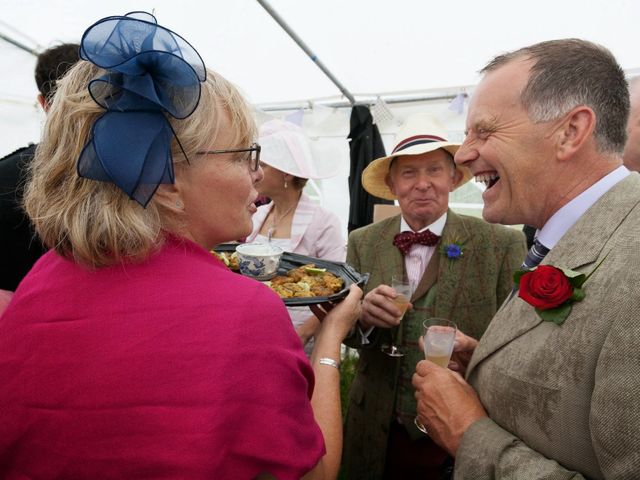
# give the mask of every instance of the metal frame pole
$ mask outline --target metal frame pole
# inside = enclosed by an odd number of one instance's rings
[[[304,42],[289,26],[270,5],[267,0],[256,0],[267,12],[300,47],[308,56],[337,87],[340,91],[349,101],[352,106],[356,102],[354,97],[324,65]]]
[[[9,43],[35,56],[39,55],[38,54],[37,51],[12,38],[2,33],[0,33],[0,39],[4,40]]]
[[[379,98],[388,104],[399,104],[423,102],[452,100],[457,97],[458,93],[446,93],[442,94],[414,94],[409,96],[400,94],[396,95],[358,95],[357,103],[361,105],[375,105]],[[322,99],[318,101],[298,101],[271,103],[265,103],[254,105],[259,109],[265,111],[281,111],[305,109],[312,109],[315,104],[326,107],[337,108],[349,108],[353,105],[343,100],[329,99]],[[465,96],[469,94],[462,92]]]

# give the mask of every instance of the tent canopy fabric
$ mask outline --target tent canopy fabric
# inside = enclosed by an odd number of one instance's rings
[[[428,2],[417,0],[385,1],[381,0],[321,1],[269,0],[270,4],[343,84],[354,94],[369,94],[444,89],[478,83],[477,71],[495,54],[540,41],[556,38],[579,37],[603,44],[613,52],[625,70],[639,69],[640,59],[636,51],[637,21],[640,16],[640,3],[630,0],[562,1],[546,0],[524,3],[507,0]],[[175,31],[190,41],[202,55],[205,63],[237,84],[253,103],[322,98],[337,95],[338,90],[255,0],[168,1],[158,0],[87,2],[79,0],[4,0],[0,31],[37,48],[45,48],[58,41],[79,41],[82,32],[97,19],[110,15],[121,15],[135,9],[154,12],[160,24]],[[31,95],[31,83],[24,76],[21,83],[25,88],[15,94]],[[4,70],[1,93],[8,93],[5,83],[8,70]],[[3,61],[9,46],[0,41]]]
[[[471,94],[479,78],[476,72],[497,54],[541,41],[557,38],[577,37],[600,43],[611,50],[628,75],[640,74],[640,55],[637,51],[640,3],[633,0],[582,0],[519,2],[509,0],[426,2],[419,0],[304,0],[268,0],[271,6],[357,100],[382,96],[436,96],[439,100],[388,105],[380,102],[371,109],[387,150],[393,147],[394,134],[407,116],[416,112],[429,112],[446,127],[451,141],[462,141],[467,101],[461,96],[455,108],[448,102],[454,95]],[[39,51],[61,42],[78,42],[85,29],[100,18],[141,10],[153,13],[160,24],[182,35],[198,50],[206,64],[236,84],[252,104],[264,108],[274,103],[309,106],[300,122],[315,143],[320,154],[338,158],[342,169],[339,175],[316,186],[325,206],[338,214],[347,232],[348,214],[349,147],[348,143],[350,108],[327,108],[325,100],[344,100],[337,88],[255,0],[184,0],[180,2],[161,0],[90,2],[79,0],[3,0],[0,33]],[[35,57],[0,38],[0,129],[0,157],[39,139],[43,115],[37,105],[34,75]],[[465,213],[478,213],[481,206],[480,185],[471,182],[455,192],[451,201]],[[269,113],[256,112],[259,123],[270,118]],[[292,112],[271,112],[270,115],[284,116]]]

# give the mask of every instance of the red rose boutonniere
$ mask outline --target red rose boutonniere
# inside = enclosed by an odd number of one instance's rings
[[[547,265],[542,265],[526,270],[521,270],[514,273],[514,280],[519,286],[518,296],[534,307],[537,314],[545,321],[549,321],[561,326],[570,313],[573,303],[582,301],[586,295],[582,286],[604,260],[604,258],[588,275],[571,270]]]

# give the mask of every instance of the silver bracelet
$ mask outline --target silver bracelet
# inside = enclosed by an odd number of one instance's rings
[[[323,365],[328,365],[333,367],[339,370],[340,366],[339,362],[331,358],[325,357],[323,357],[319,359],[319,363]]]

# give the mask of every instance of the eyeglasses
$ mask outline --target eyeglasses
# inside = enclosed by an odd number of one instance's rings
[[[250,147],[246,148],[234,149],[212,150],[208,151],[198,151],[197,154],[205,155],[206,154],[215,154],[236,153],[247,152],[248,154],[246,158],[250,165],[252,171],[257,171],[260,165],[260,158],[261,146],[257,143],[253,143]]]

